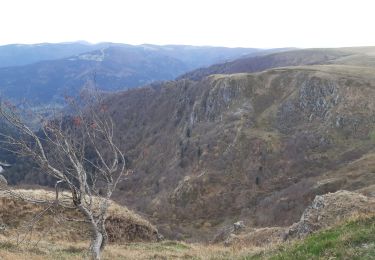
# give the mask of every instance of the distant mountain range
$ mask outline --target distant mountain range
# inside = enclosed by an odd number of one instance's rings
[[[136,46],[124,44],[107,43],[93,44],[79,42],[75,43],[46,44],[24,45],[12,45],[0,46],[0,94],[13,99],[27,98],[31,102],[43,104],[48,103],[60,102],[64,94],[74,95],[85,85],[95,83],[98,88],[108,91],[138,87],[155,81],[170,80],[182,74],[194,69],[237,58],[246,55],[254,55],[265,51],[260,49],[246,48],[202,47],[173,45],[161,46],[145,44]]]

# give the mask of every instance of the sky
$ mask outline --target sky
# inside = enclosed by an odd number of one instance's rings
[[[0,0],[0,45],[16,43],[65,42],[84,40],[92,43],[103,42],[113,42],[133,44],[176,44],[266,48],[285,47],[331,47],[375,45],[375,1],[370,0],[229,0],[127,0]]]

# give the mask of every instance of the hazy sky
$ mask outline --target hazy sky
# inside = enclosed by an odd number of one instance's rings
[[[365,0],[229,0],[136,0],[132,1],[122,0],[0,0],[0,44],[21,43],[55,42],[85,40],[92,42],[108,41],[135,44],[147,43],[160,44],[179,44],[254,47],[327,47],[375,45],[375,0]]]

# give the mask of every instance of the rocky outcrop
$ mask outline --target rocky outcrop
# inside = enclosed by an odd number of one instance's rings
[[[335,192],[316,196],[312,203],[306,208],[298,222],[288,227],[274,227],[260,228],[248,227],[240,229],[236,232],[234,228],[223,229],[215,238],[213,242],[219,243],[223,242],[225,245],[246,246],[256,246],[260,247],[273,243],[279,243],[288,239],[301,238],[323,229],[335,226],[356,217],[363,217],[375,215],[375,198],[365,196],[359,193],[342,190]]]
[[[216,234],[212,241],[213,243],[224,242],[224,244],[230,244],[230,240],[235,234],[239,233],[245,229],[246,227],[243,221],[237,221],[231,225],[223,228]]]
[[[294,224],[287,230],[286,237],[303,237],[318,230],[330,227],[353,217],[364,215],[375,214],[375,199],[370,197],[365,196],[358,193],[341,190],[334,193],[330,193],[316,197],[312,203],[304,212],[301,217],[300,221]]]

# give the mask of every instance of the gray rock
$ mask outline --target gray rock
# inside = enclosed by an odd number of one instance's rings
[[[6,179],[3,175],[0,174],[0,186],[7,186],[8,184],[7,180]]]
[[[242,221],[237,221],[239,222],[235,222],[233,225],[234,231],[237,231],[245,228],[244,222]]]

